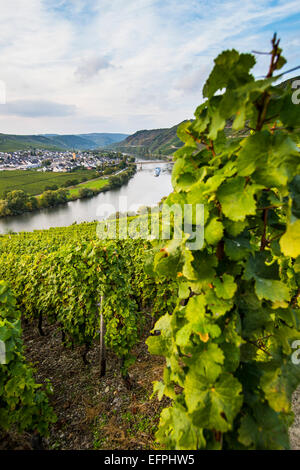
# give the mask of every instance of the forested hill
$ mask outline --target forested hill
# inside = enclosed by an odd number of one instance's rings
[[[291,85],[292,85],[292,83],[296,81],[300,81],[300,75],[295,77],[294,77],[286,80],[282,82],[278,85],[280,88],[284,88],[284,89]],[[299,87],[300,86],[296,87],[299,88]]]
[[[166,128],[149,130],[141,130],[128,137],[114,146],[116,148],[121,151],[136,154],[141,154],[145,155],[149,154],[166,155],[171,155],[184,144],[177,138],[177,129],[179,125],[178,124],[170,128]]]
[[[183,146],[183,142],[177,137],[177,129],[180,124],[178,124],[170,128],[147,130],[138,131],[124,140],[110,147],[125,153],[147,156],[155,155],[156,156],[171,155],[179,148]],[[225,129],[226,134],[231,137],[238,136],[242,136],[244,132],[234,132],[231,128],[232,123],[228,122]]]
[[[177,130],[179,123],[171,128],[167,128],[147,130],[140,130],[129,136],[124,140],[112,146],[120,151],[147,156],[148,155],[171,155],[184,144],[177,138]],[[229,121],[225,129],[226,134],[232,137],[237,136],[242,136],[244,132],[235,132],[231,130],[231,124]],[[295,81],[300,79],[300,75],[286,80],[277,85],[282,88],[285,88]]]
[[[0,151],[5,152],[9,152],[19,150],[29,150],[37,148],[52,150],[90,150],[107,146],[120,141],[127,137],[128,134],[112,133],[90,133],[92,134],[66,135],[54,134],[32,135],[22,135],[0,134]]]

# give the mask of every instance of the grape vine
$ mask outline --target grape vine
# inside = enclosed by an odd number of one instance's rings
[[[255,80],[250,71],[256,62],[253,55],[230,50],[222,52],[215,60],[215,65],[203,89],[204,102],[196,109],[194,121],[182,123],[177,133],[185,145],[175,153],[172,180],[174,190],[164,204],[204,204],[204,244],[201,249],[189,250],[184,238],[157,243],[153,269],[178,280],[179,285],[177,303],[173,313],[162,316],[154,327],[161,335],[148,337],[147,343],[151,353],[165,356],[166,364],[163,381],[155,383],[154,390],[160,398],[164,395],[172,399],[172,405],[162,411],[157,439],[169,449],[285,449],[289,447],[288,428],[292,424],[291,395],[300,382],[300,367],[292,362],[292,341],[300,338],[299,294],[300,268],[300,217],[299,206],[300,190],[299,179],[300,157],[299,149],[300,107],[292,103],[290,86],[285,89],[274,86],[280,75],[273,76],[285,63],[276,35],[272,39],[271,64],[265,79]],[[193,220],[194,231],[203,229]],[[233,131],[242,131],[234,137],[227,135]],[[233,128],[228,132],[228,122]]]
[[[49,403],[48,395],[51,391],[51,386],[48,382],[44,390],[35,382],[32,367],[27,364],[23,352],[22,334],[20,317],[21,315],[16,306],[16,301],[11,291],[5,282],[0,281],[0,340],[5,346],[4,356],[1,361],[0,366],[0,429],[7,431],[11,429],[21,432],[25,430],[33,432],[37,432],[41,435],[48,435],[49,424],[55,422],[56,418],[52,408]]]
[[[46,232],[37,232],[3,237],[0,250],[0,278],[5,279],[14,290],[20,310],[26,320],[35,322],[41,335],[45,334],[43,325],[46,319],[49,324],[57,323],[62,333],[62,339],[65,346],[84,346],[82,353],[83,360],[88,365],[87,354],[90,347],[99,334],[100,312],[99,302],[102,297],[102,311],[106,327],[105,339],[106,347],[120,358],[122,374],[126,377],[128,369],[134,358],[131,351],[138,341],[145,324],[145,313],[149,311],[149,316],[157,317],[163,314],[173,302],[176,282],[166,286],[162,279],[153,279],[145,274],[143,266],[151,245],[144,240],[99,241],[96,236],[96,224],[84,224],[78,226]]]

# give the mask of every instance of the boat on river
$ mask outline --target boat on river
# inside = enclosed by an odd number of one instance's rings
[[[160,167],[156,167],[155,169],[154,176],[158,177],[159,176],[161,172],[161,168]]]

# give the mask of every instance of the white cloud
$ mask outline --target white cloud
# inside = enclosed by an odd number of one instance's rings
[[[11,0],[1,5],[0,32],[0,79],[6,82],[8,104],[25,100],[32,103],[59,103],[66,107],[76,107],[76,115],[39,115],[37,109],[30,114],[30,109],[23,117],[0,116],[0,131],[25,133],[54,132],[82,132],[109,131],[132,132],[141,128],[167,127],[192,116],[194,110],[201,100],[201,89],[213,64],[214,57],[225,48],[234,48],[244,51],[268,49],[273,29],[277,29],[290,60],[289,68],[297,64],[299,42],[295,19],[300,10],[299,2],[294,0],[279,1],[263,0],[231,0],[226,2],[206,0],[167,0],[163,2],[155,0],[61,0]],[[256,69],[256,75],[262,75],[266,69],[266,57],[260,55]],[[284,27],[282,21],[288,18],[292,28]]]
[[[93,77],[98,74],[99,71],[106,69],[112,66],[109,59],[104,56],[95,56],[93,57],[81,59],[80,63],[75,71],[75,75],[79,76],[79,79],[84,80]]]

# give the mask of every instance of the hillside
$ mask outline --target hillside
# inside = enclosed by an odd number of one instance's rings
[[[126,153],[126,152],[134,154],[142,155],[146,157],[152,155],[171,155],[179,148],[183,146],[183,142],[181,142],[177,136],[177,129],[180,124],[179,124],[169,128],[138,131],[124,140],[112,146],[115,149]],[[234,132],[231,128],[232,123],[228,122],[225,129],[226,134],[231,137],[243,135],[243,132]]]
[[[33,135],[22,135],[0,134],[0,151],[5,152],[9,152],[19,150],[29,150],[37,148],[41,148],[49,150],[65,150],[69,149],[82,150],[90,150],[109,145],[118,142],[127,137],[127,134],[113,133],[90,133],[92,134],[66,135],[53,134]]]
[[[282,82],[277,86],[284,89],[285,89],[295,81],[300,81],[300,75],[292,78],[290,78]]]
[[[97,145],[91,140],[80,136],[74,135],[54,135],[56,136],[52,136],[46,137],[51,141],[52,141],[54,146],[63,149],[72,149],[83,150],[97,148]]]
[[[170,299],[172,291],[165,290],[166,282],[156,286],[148,277],[143,289],[139,287],[146,276],[141,268],[146,257],[144,240],[117,243],[116,248],[120,254],[119,263],[125,258],[128,270],[134,266],[134,276],[129,277],[133,287],[133,295],[149,293],[145,297],[150,304],[135,318],[143,318],[138,337],[131,354],[137,359],[129,368],[129,382],[123,379],[120,370],[120,360],[111,349],[107,348],[106,374],[101,378],[99,358],[99,337],[94,338],[89,347],[86,362],[84,362],[83,346],[64,343],[61,324],[52,317],[54,308],[58,309],[63,304],[63,313],[73,296],[73,289],[63,289],[61,294],[58,287],[62,281],[57,277],[67,264],[67,273],[63,271],[68,287],[76,270],[69,270],[70,254],[63,256],[68,246],[94,245],[98,241],[96,233],[97,224],[93,222],[32,232],[0,236],[0,270],[14,283],[10,273],[17,273],[17,277],[26,279],[27,290],[22,295],[23,337],[25,353],[28,362],[33,362],[36,366],[35,377],[38,383],[45,384],[50,379],[52,388],[51,403],[58,420],[51,425],[49,437],[45,442],[46,449],[57,450],[87,449],[94,450],[118,450],[157,449],[159,445],[154,441],[162,408],[170,405],[170,400],[164,396],[161,402],[156,395],[151,398],[153,381],[162,381],[165,361],[162,355],[150,354],[145,342],[150,333],[151,326],[161,308],[168,310],[172,308],[165,298]],[[0,449],[32,449],[29,432],[19,435],[12,432],[7,433],[0,430]],[[293,396],[293,407],[296,417],[294,425],[290,430],[292,449],[299,449],[299,390]],[[38,303],[43,310],[43,324],[37,327],[38,316],[23,310],[31,297],[35,303],[44,294],[45,301]],[[93,258],[88,251],[80,255],[84,261],[77,265],[81,276],[74,278],[78,281]],[[78,288],[85,302],[91,299],[89,283],[84,290],[80,282]],[[88,318],[98,319],[99,313],[90,302],[86,312]],[[75,302],[72,306],[73,317],[83,318],[75,293]],[[27,282],[40,278],[42,272],[46,283]],[[51,303],[59,295],[64,295],[64,302]],[[102,270],[90,269],[89,278]],[[43,267],[49,258],[51,269]],[[68,324],[65,319],[63,324],[66,329]],[[31,321],[24,321],[31,314]],[[158,299],[164,299],[162,305]],[[17,268],[14,272],[14,262]],[[149,296],[150,291],[155,295]]]
[[[177,136],[177,130],[179,123],[171,128],[167,128],[147,130],[140,130],[112,147],[116,148],[121,151],[146,156],[149,154],[160,155],[170,155],[183,145]],[[300,75],[283,81],[277,86],[284,89],[288,87],[294,80],[300,80]],[[230,121],[225,130],[226,134],[231,136],[231,137],[243,135],[243,131],[237,132],[232,131]]]
[[[4,152],[8,152],[18,150],[24,150],[36,148],[43,148],[49,150],[55,150],[61,148],[48,138],[43,136],[27,135],[18,135],[0,134],[0,151]]]
[[[149,130],[142,130],[138,131],[112,147],[121,151],[136,154],[145,155],[149,154],[166,155],[172,154],[184,144],[177,138],[177,131],[179,124],[169,128]]]
[[[0,199],[2,199],[4,193],[8,191],[19,190],[25,191],[28,195],[36,195],[40,194],[50,187],[55,186],[58,188],[65,187],[67,182],[71,180],[75,180],[79,183],[97,178],[100,175],[94,170],[78,170],[72,173],[60,172],[39,172],[32,170],[25,171],[19,170],[5,171],[0,171]],[[69,184],[71,187],[73,184]]]
[[[121,141],[127,138],[129,134],[117,133],[90,133],[86,134],[79,134],[80,137],[88,140],[94,142],[97,146],[102,147],[116,143]]]

